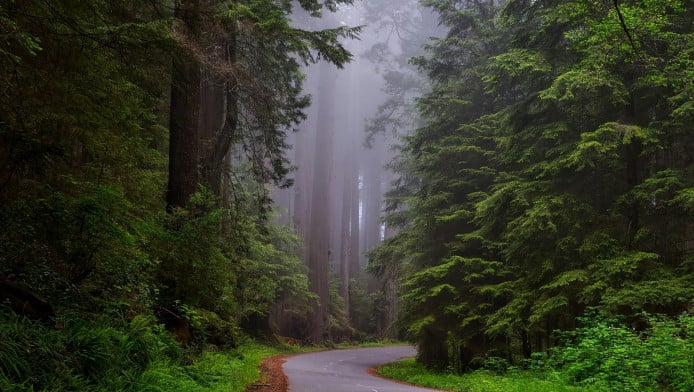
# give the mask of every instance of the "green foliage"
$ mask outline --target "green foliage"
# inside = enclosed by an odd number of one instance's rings
[[[161,284],[162,300],[166,303],[181,301],[187,305],[206,308],[224,314],[233,314],[235,305],[232,290],[235,278],[230,260],[221,252],[221,241],[218,232],[221,221],[221,211],[217,208],[213,196],[203,189],[192,196],[186,209],[180,209],[164,217],[166,230],[160,232],[161,238],[156,239],[162,254],[157,257],[161,260],[157,279]]]
[[[243,237],[239,234],[235,238],[246,238],[248,254],[240,264],[239,276],[243,276],[248,280],[239,285],[242,291],[241,296],[243,300],[242,314],[247,315],[254,313],[264,315],[268,314],[272,305],[281,299],[286,310],[292,310],[299,313],[303,313],[309,310],[311,301],[315,300],[315,295],[309,291],[306,267],[298,257],[300,243],[298,237],[289,227],[270,224],[264,227],[245,227]]]
[[[568,155],[566,159],[567,166],[574,167],[578,170],[582,170],[586,168],[594,169],[617,164],[623,148],[635,142],[640,143],[645,146],[657,143],[657,132],[652,129],[643,129],[637,126],[610,122],[601,125],[593,132],[586,132],[581,135],[581,140],[577,145],[575,151]]]
[[[243,20],[252,23],[258,32],[266,36],[275,36],[279,39],[286,41],[286,49],[290,52],[296,53],[305,65],[319,61],[323,59],[333,63],[340,68],[350,61],[352,56],[339,42],[341,38],[354,39],[358,38],[361,27],[349,27],[343,26],[331,29],[325,29],[318,31],[310,31],[292,27],[287,16],[291,11],[291,5],[287,1],[282,7],[278,4],[261,0],[254,0],[246,2],[228,2],[227,9],[224,16],[233,20]],[[322,6],[317,0],[300,2],[300,6],[306,10],[318,10]],[[351,0],[341,0],[334,3],[351,3]]]
[[[155,362],[163,359],[176,361],[181,353],[178,345],[151,316],[138,316],[120,325],[114,325],[104,320],[86,320],[75,314],[58,317],[56,321],[57,328],[47,326],[16,315],[3,307],[0,323],[2,362],[0,369],[0,385],[4,386],[3,390],[88,390],[140,390],[136,385],[138,377]]]
[[[298,257],[299,239],[289,228],[270,224],[253,216],[254,202],[247,188],[241,188],[238,202],[233,210],[224,210],[219,208],[213,195],[201,188],[191,199],[186,209],[180,209],[164,216],[166,228],[157,233],[156,242],[160,261],[157,277],[161,305],[186,320],[197,343],[230,339],[238,332],[238,326],[252,320],[248,327],[262,329],[267,326],[254,325],[255,320],[267,319],[276,304],[281,300],[284,312],[305,315],[315,297],[309,290],[306,268]]]
[[[0,63],[4,64],[13,63],[17,63],[21,61],[23,56],[33,56],[42,49],[40,45],[40,38],[20,30],[16,22],[8,14],[8,9],[14,5],[14,0],[12,0],[6,5],[0,6],[0,23],[4,32],[3,37],[3,42],[0,46],[0,54],[3,58]]]
[[[15,276],[42,295],[50,296],[55,305],[68,305],[78,297],[82,305],[102,306],[107,302],[116,308],[120,306],[131,306],[133,310],[151,303],[152,296],[149,278],[157,263],[146,251],[150,222],[134,216],[130,202],[125,197],[121,189],[101,185],[77,197],[48,189],[43,190],[36,199],[15,201],[0,209],[0,215],[5,223],[4,230],[0,234],[2,241],[0,260],[1,271]]]
[[[505,392],[509,391],[526,392],[554,391],[559,392],[599,391],[601,389],[592,389],[568,385],[555,374],[551,373],[538,373],[515,371],[500,375],[488,370],[480,370],[462,375],[457,375],[450,372],[435,372],[417,363],[413,360],[406,360],[383,366],[378,368],[379,373],[387,377],[427,387],[450,391],[463,392]]]
[[[407,187],[402,187],[391,201],[407,211],[398,212],[401,233],[374,252],[373,270],[380,273],[394,264],[403,275],[403,322],[420,349],[420,363],[461,371],[483,365],[483,358],[502,357],[519,364],[534,352],[546,351],[556,343],[555,330],[572,330],[585,308],[596,308],[608,314],[635,315],[644,310],[673,316],[685,310],[692,298],[691,225],[690,190],[694,182],[689,147],[694,140],[685,119],[691,117],[691,71],[692,5],[680,0],[661,2],[507,1],[502,3],[432,0],[424,3],[435,11],[448,32],[445,37],[432,40],[427,55],[412,60],[431,81],[431,91],[418,100],[422,126],[405,139]]]
[[[238,326],[251,317],[266,317],[282,296],[286,310],[307,311],[312,300],[304,267],[297,257],[299,241],[288,229],[271,225],[265,218],[269,211],[266,184],[288,174],[283,154],[285,132],[303,119],[308,97],[302,96],[299,63],[323,59],[342,66],[352,57],[337,39],[354,38],[360,29],[344,27],[310,32],[289,26],[290,2],[240,1],[206,2],[211,22],[204,38],[212,40],[230,32],[215,29],[236,25],[237,56],[233,65],[239,109],[243,114],[233,142],[250,154],[257,154],[259,166],[249,169],[241,164],[224,174],[234,182],[226,206],[201,186],[185,207],[166,214],[163,197],[167,180],[167,132],[171,61],[182,44],[173,29],[171,7],[157,2],[51,1],[4,1],[0,7],[0,265],[2,284],[51,308],[37,315],[13,297],[1,303],[27,315],[43,319],[43,324],[2,309],[1,390],[172,390],[148,381],[161,376],[174,384],[187,377],[193,390],[205,390],[222,371],[237,365],[231,355],[212,358],[208,363],[223,363],[214,375],[178,365],[179,361],[194,361],[201,348],[234,346],[242,333]],[[296,5],[316,15],[323,9],[332,10],[349,0],[305,0]],[[158,322],[166,323],[180,341],[194,345],[187,355]],[[210,53],[195,53],[209,61],[204,64],[228,76]],[[233,388],[241,391],[246,375]],[[239,178],[255,178],[253,185]]]
[[[261,358],[287,351],[280,348],[264,346],[251,342],[245,342],[236,349],[228,351],[209,351],[199,356],[187,356],[173,337],[150,315],[140,315],[130,320],[115,324],[105,319],[89,320],[82,318],[80,314],[62,316],[55,321],[58,328],[38,323],[12,313],[4,307],[0,307],[0,387],[5,391],[164,391],[178,390],[194,392],[215,391],[244,391],[247,386],[259,378],[259,367]]]
[[[164,23],[142,8],[138,18],[117,6],[107,7],[102,1],[85,8],[74,2],[9,2],[2,6],[1,17],[10,21],[2,26],[13,30],[8,41],[0,41],[1,49],[20,57],[3,64],[0,80],[4,92],[0,97],[0,145],[0,201],[1,237],[0,271],[45,297],[55,306],[80,307],[92,310],[109,308],[108,312],[141,312],[153,299],[151,279],[157,261],[148,252],[151,227],[156,222],[152,214],[143,212],[162,208],[158,195],[165,182],[165,158],[158,148],[164,144],[165,134],[156,113],[162,82],[152,78],[154,73],[162,74],[161,50],[152,43],[162,36],[153,33]],[[20,51],[13,40],[30,31],[33,43],[41,45],[41,50]],[[149,51],[149,66],[145,68],[129,57]],[[123,41],[110,41],[109,34],[117,31]],[[115,27],[108,34],[103,29],[104,23]],[[122,15],[122,19],[112,18],[111,12]]]
[[[550,363],[572,382],[590,388],[626,391],[690,391],[694,386],[694,372],[691,361],[694,350],[693,317],[685,314],[676,319],[644,315],[641,316],[649,325],[644,331],[638,331],[620,322],[595,318],[582,318],[583,326],[564,335],[567,340],[566,345],[558,347],[553,351]]]
[[[385,311],[382,304],[385,299],[385,295],[384,291],[373,292],[368,289],[368,278],[363,273],[349,281],[349,325],[353,326],[352,339],[359,341],[368,341],[376,338],[377,323],[378,315]]]
[[[139,376],[137,390],[163,392],[169,391],[202,392],[241,392],[246,390],[248,386],[260,378],[259,367],[262,358],[280,353],[286,350],[265,346],[251,342],[247,342],[233,351],[215,352],[207,352],[196,358],[194,362],[185,366],[165,360],[155,363]]]

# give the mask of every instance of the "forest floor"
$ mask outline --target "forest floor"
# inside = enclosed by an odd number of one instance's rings
[[[260,367],[261,375],[260,380],[255,383],[250,385],[246,390],[246,392],[287,392],[288,388],[288,383],[286,375],[283,373],[282,366],[286,359],[290,354],[284,354],[265,358],[262,361]]]

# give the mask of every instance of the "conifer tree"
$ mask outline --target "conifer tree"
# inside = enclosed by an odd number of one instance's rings
[[[431,79],[433,92],[422,97],[418,106],[426,124],[407,140],[407,151],[420,185],[406,201],[408,226],[401,236],[378,251],[387,257],[409,256],[403,319],[420,348],[420,361],[438,367],[452,366],[459,370],[479,364],[473,357],[528,355],[554,345],[553,330],[574,328],[576,318],[587,308],[634,317],[642,310],[671,314],[683,311],[692,294],[687,239],[691,236],[689,198],[692,180],[691,157],[683,147],[692,143],[683,120],[691,117],[691,71],[686,58],[691,55],[691,6],[682,1],[599,3],[513,0],[500,5],[493,2],[429,1],[449,30],[447,37],[430,45],[429,56],[415,60]]]
[[[289,185],[285,181],[289,169],[285,154],[286,147],[285,134],[305,118],[303,111],[309,103],[309,97],[302,95],[300,65],[324,60],[340,67],[351,59],[351,55],[339,42],[338,38],[356,38],[359,28],[341,26],[313,31],[290,26],[290,18],[294,5],[288,2],[278,4],[262,1],[220,1],[185,1],[176,3],[174,34],[180,50],[174,53],[172,92],[169,191],[169,205],[184,207],[187,200],[200,184],[218,191],[220,179],[229,169],[223,170],[225,159],[233,144],[240,145],[248,161],[254,165],[253,173],[260,183],[274,182],[278,185]],[[223,99],[226,103],[217,116],[219,120],[210,124],[200,120],[202,73],[203,66],[211,79],[223,87]],[[349,4],[352,0],[326,1],[312,0],[300,3],[299,8],[307,12],[313,17],[319,17],[324,10],[335,11],[338,4]],[[199,130],[202,123],[215,129]],[[211,136],[203,139],[202,134]],[[201,167],[204,172],[200,179]]]

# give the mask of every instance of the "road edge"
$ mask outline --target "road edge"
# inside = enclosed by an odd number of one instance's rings
[[[282,369],[282,367],[288,357],[296,354],[281,354],[268,357],[262,359],[259,367],[260,373],[260,379],[246,387],[245,392],[288,392],[288,380]]]
[[[378,372],[377,368],[371,367],[366,369],[366,372],[372,376],[377,377],[381,379],[387,380],[391,382],[403,385],[415,387],[437,392],[448,392],[440,389],[435,389],[428,387],[411,383],[404,381],[391,378],[384,376]],[[385,363],[378,366],[387,365],[389,363]]]

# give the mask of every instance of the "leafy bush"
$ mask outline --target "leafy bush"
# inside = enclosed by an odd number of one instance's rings
[[[115,186],[84,186],[76,196],[45,187],[26,198],[0,205],[0,272],[9,276],[17,283],[50,300],[53,306],[111,307],[116,308],[129,307],[135,311],[145,308],[151,301],[151,277],[157,261],[147,253],[148,231],[152,224],[150,218],[142,219],[133,214],[133,204],[127,200],[122,188]]]
[[[498,357],[493,356],[485,357],[482,368],[487,370],[492,371],[497,374],[504,374],[508,369],[510,365],[506,359]]]
[[[101,320],[88,320],[72,315],[62,316],[56,319],[58,328],[27,319],[0,307],[0,389],[4,391],[45,390],[57,391],[64,390],[90,391],[95,390],[140,390],[134,386],[140,377],[153,363],[164,361],[171,362],[177,360],[181,352],[174,340],[158,325],[153,316],[138,316],[120,326]]]
[[[266,321],[275,304],[281,299],[284,310],[292,310],[299,314],[307,312],[315,298],[308,288],[307,268],[298,257],[300,242],[298,236],[288,228],[269,223],[257,217],[257,212],[246,202],[240,202],[234,208],[226,209],[219,208],[214,195],[201,187],[191,198],[188,206],[184,209],[178,209],[164,217],[164,229],[158,232],[154,241],[156,258],[161,260],[157,277],[159,283],[159,304],[191,321],[185,309],[201,312],[209,311],[217,314],[223,321],[231,323],[222,329],[251,325],[250,329],[264,329],[257,320]],[[206,316],[206,325],[219,330],[220,323]]]
[[[177,209],[163,218],[164,229],[156,233],[154,253],[161,262],[158,269],[157,280],[160,284],[160,303],[170,308],[181,307],[175,303],[178,301],[188,306],[207,309],[223,314],[233,313],[235,306],[232,290],[235,281],[233,261],[222,252],[222,239],[219,230],[222,220],[222,210],[217,208],[214,196],[208,191],[201,187],[191,198],[186,209]]]
[[[650,327],[643,331],[637,331],[614,320],[606,320],[588,317],[582,319],[584,326],[566,334],[568,341],[564,346],[555,349],[551,358],[551,364],[559,369],[573,383],[620,391],[690,391],[694,390],[694,316],[683,315],[676,319],[644,315]]]

